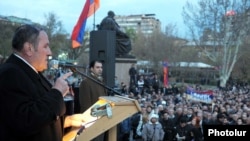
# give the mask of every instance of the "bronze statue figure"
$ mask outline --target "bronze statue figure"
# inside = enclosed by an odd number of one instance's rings
[[[131,56],[127,54],[132,50],[131,43],[129,36],[127,34],[120,30],[120,26],[118,24],[115,20],[114,18],[115,14],[113,11],[109,11],[107,16],[101,21],[100,25],[96,26],[98,27],[98,30],[109,30],[116,31],[116,49],[115,53],[116,57],[131,57]]]

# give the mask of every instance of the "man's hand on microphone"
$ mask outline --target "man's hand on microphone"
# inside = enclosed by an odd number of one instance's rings
[[[69,91],[69,86],[67,81],[65,80],[74,73],[70,72],[67,72],[69,73],[64,74],[56,79],[56,80],[53,87],[54,88],[60,91],[64,97]]]

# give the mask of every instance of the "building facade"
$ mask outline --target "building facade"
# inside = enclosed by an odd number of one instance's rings
[[[136,31],[136,33],[138,33],[140,32],[146,35],[151,33],[156,30],[156,31],[160,31],[161,29],[161,22],[157,19],[155,18],[155,14],[141,14],[137,15],[130,15],[126,16],[116,15],[115,18],[116,21],[119,25],[121,29],[121,30],[125,31],[127,29],[132,29]]]

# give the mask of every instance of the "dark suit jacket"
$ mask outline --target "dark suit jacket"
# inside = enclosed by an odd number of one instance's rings
[[[105,88],[99,84],[98,84],[92,80],[88,78],[85,78],[81,83],[79,87],[79,98],[80,108],[80,112],[84,112],[94,104],[98,101],[100,96],[107,96],[107,93],[106,88]],[[105,133],[102,134],[91,140],[92,141],[107,141],[106,136],[105,138]],[[100,81],[97,78],[91,75],[90,77],[95,80]],[[102,83],[101,80],[100,83]]]
[[[88,78],[85,78],[81,83],[79,87],[79,98],[80,108],[80,112],[84,112],[89,108],[95,103],[97,102],[100,96],[107,96],[107,92],[105,88],[102,86],[93,81]],[[98,81],[99,81],[98,79],[93,76],[89,76]]]
[[[0,135],[0,140],[3,141],[61,141],[63,136],[63,130],[64,114],[66,110],[64,101],[62,95],[59,91],[55,89],[51,89],[51,84],[43,77],[41,73],[37,74],[33,69],[19,58],[12,54],[0,68]]]

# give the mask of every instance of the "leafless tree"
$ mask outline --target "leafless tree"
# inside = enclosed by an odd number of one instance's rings
[[[86,30],[85,36],[84,37],[84,41],[82,45],[80,47],[76,48],[72,48],[71,43],[70,35],[64,30],[62,22],[59,20],[59,16],[58,18],[55,13],[49,12],[51,13],[49,13],[45,15],[46,20],[44,24],[47,30],[47,32],[51,42],[50,45],[51,48],[53,53],[53,58],[54,58],[58,59],[58,55],[62,53],[67,53],[67,59],[68,61],[73,60],[77,60],[79,64],[79,65],[83,65],[87,63],[88,63],[88,58],[89,38],[89,30]]]
[[[174,26],[176,25],[170,24],[166,26],[166,31],[165,33],[158,31],[154,31],[153,33],[146,35],[138,32],[134,43],[133,51],[132,49],[134,55],[139,59],[137,60],[145,60],[150,61],[154,72],[162,73],[162,64],[159,62],[166,61],[170,62],[174,62],[179,59],[177,58],[180,56],[179,51],[180,53],[179,49],[181,42],[184,40],[177,37],[176,36],[176,29],[178,29]]]
[[[183,17],[185,22],[189,29],[192,39],[195,43],[195,45],[201,48],[203,56],[208,58],[213,61],[218,68],[220,73],[220,77],[219,78],[221,87],[225,87],[228,80],[235,65],[235,64],[240,56],[240,52],[239,51],[242,44],[245,39],[247,34],[249,34],[250,23],[249,14],[250,0],[199,0],[198,3],[193,4],[188,1],[183,9]]]

